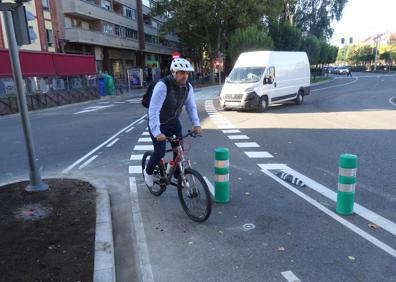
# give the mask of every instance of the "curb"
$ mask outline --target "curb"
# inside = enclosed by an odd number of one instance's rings
[[[312,83],[310,84],[314,86],[319,85],[331,82],[335,80],[337,78],[333,77],[327,80],[314,83]]]
[[[95,244],[94,272],[93,277],[93,282],[116,282],[115,268],[114,249],[111,215],[109,195],[107,191],[103,190],[97,190],[96,207],[96,221]]]

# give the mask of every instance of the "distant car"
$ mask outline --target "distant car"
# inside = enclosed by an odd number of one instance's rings
[[[340,75],[344,74],[348,74],[349,70],[349,68],[347,67],[337,67],[335,71],[336,74],[342,74]]]

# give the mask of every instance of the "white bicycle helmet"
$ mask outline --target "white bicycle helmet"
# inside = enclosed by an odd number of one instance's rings
[[[179,71],[192,72],[194,71],[194,69],[188,60],[187,60],[183,58],[177,58],[173,60],[170,67],[171,72],[174,73]]]

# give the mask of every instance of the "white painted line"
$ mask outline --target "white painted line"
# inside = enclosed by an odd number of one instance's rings
[[[138,122],[138,124],[142,124],[144,121],[145,120],[140,120],[142,121]]]
[[[240,148],[258,147],[261,147],[255,142],[243,142],[241,143],[235,143],[236,146]]]
[[[152,140],[151,138],[140,138],[139,137],[138,142],[150,142],[151,144]]]
[[[129,166],[129,174],[141,174],[142,172],[142,167],[140,166]]]
[[[121,139],[117,138],[115,139],[110,143],[107,145],[105,146],[108,148],[112,147],[112,146]]]
[[[128,133],[134,129],[134,127],[132,127],[130,128],[124,132]]]
[[[264,169],[261,171],[289,190],[305,200],[309,203],[317,208],[332,218],[351,230],[374,245],[381,249],[395,258],[396,258],[396,250],[374,237],[358,227],[343,218],[335,213],[304,193],[285,182],[283,180],[276,176],[267,169]]]
[[[289,282],[301,282],[301,280],[291,271],[283,271],[285,272],[281,272],[282,276]]]
[[[269,152],[259,151],[251,151],[249,152],[245,152],[246,155],[250,158],[273,158],[273,154],[272,156]]]
[[[142,160],[143,154],[132,154],[130,158],[130,160]]]
[[[222,130],[222,132],[226,134],[235,133],[241,133],[241,131],[239,130],[234,129],[236,130]]]
[[[83,110],[75,113],[73,114],[79,114],[89,112],[91,112],[107,108],[114,106],[113,104],[111,105],[97,106],[93,106],[87,107]]]
[[[91,155],[111,141],[126,130],[128,129],[135,124],[146,117],[146,115],[143,116],[121,130],[114,135],[112,136],[104,142],[88,153],[74,163],[72,164],[64,170],[63,169],[62,174],[68,173],[71,170],[76,166],[82,162]]]
[[[335,88],[348,85],[354,83],[356,83],[358,80],[358,78],[354,78],[356,79],[352,81],[344,84],[337,85],[321,88],[315,89],[311,89],[311,93],[312,92],[323,90],[334,88]]]
[[[141,134],[144,136],[150,135],[148,131],[146,131]]]
[[[135,238],[135,242],[137,249],[137,260],[139,263],[138,271],[140,271],[140,277],[141,281],[146,282],[153,282],[154,278],[148,250],[146,238],[142,216],[140,210],[138,199],[138,195],[136,182],[135,177],[130,177],[129,180],[132,212],[133,222],[134,226],[135,234],[132,238]]]
[[[263,170],[281,170],[286,169],[289,167],[285,164],[277,163],[270,163],[268,164],[258,164],[259,167]]]
[[[141,102],[141,100],[139,99],[129,99],[124,101],[131,102]]]
[[[396,106],[396,102],[393,102],[393,100],[396,101],[396,95],[395,97],[391,97],[389,100],[389,103],[393,105],[394,106]]]
[[[116,104],[123,104],[127,102],[125,102],[113,102]]]
[[[214,196],[215,190],[213,185],[212,184],[206,177],[205,175],[204,178],[207,184],[209,189],[212,196],[213,198]]]
[[[97,155],[95,155],[93,156],[85,162],[80,166],[79,167],[80,170],[84,168],[88,165],[99,156]]]
[[[136,151],[148,151],[152,150],[150,151],[154,150],[154,149],[153,145],[136,145],[133,150]]]
[[[227,135],[228,138],[232,140],[241,139],[246,139],[244,140],[249,139],[251,139],[246,135]]]
[[[368,209],[354,202],[354,213],[355,213],[364,218],[369,222],[374,223],[395,236],[396,236],[396,223],[395,223]],[[294,170],[287,166],[283,171],[293,175],[303,181],[309,188],[314,190],[329,199],[335,202],[337,201],[337,193],[333,191],[325,186],[318,183],[304,175]]]

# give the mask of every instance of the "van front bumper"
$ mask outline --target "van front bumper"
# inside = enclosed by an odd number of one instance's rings
[[[233,100],[231,100],[220,97],[220,106],[224,109],[245,109],[247,110],[252,109],[256,109],[259,103],[259,97],[256,92],[251,92],[243,96],[246,96],[240,100],[231,99]]]

